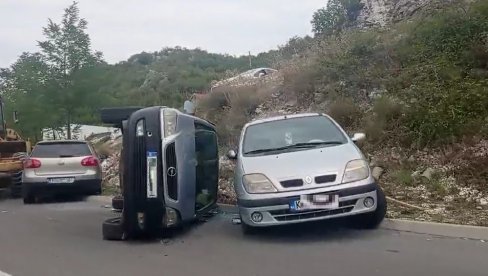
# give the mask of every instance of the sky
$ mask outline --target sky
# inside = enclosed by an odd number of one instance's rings
[[[135,53],[157,51],[165,47],[181,46],[189,48],[200,48],[210,52],[237,55],[247,54],[250,50],[254,54],[272,49],[285,43],[290,37],[311,34],[311,19],[314,11],[325,6],[328,0],[170,0],[78,0],[81,17],[88,21],[88,33],[91,37],[93,50],[103,51],[105,60],[110,63],[114,63],[125,60]],[[21,53],[38,51],[37,41],[43,40],[42,27],[46,26],[49,17],[58,23],[65,8],[71,4],[73,0],[0,0],[0,67],[7,67],[14,62]]]

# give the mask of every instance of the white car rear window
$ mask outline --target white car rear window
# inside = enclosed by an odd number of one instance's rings
[[[36,145],[32,152],[31,156],[39,158],[48,158],[69,157],[74,157],[87,156],[92,155],[91,151],[86,143],[70,143],[64,142],[62,143],[52,143],[40,144]]]

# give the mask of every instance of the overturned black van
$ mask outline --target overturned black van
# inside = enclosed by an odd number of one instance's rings
[[[166,228],[175,227],[194,220],[213,211],[216,207],[219,172],[218,142],[214,125],[200,118],[181,112],[176,109],[158,106],[145,108],[134,107],[120,108],[106,108],[101,111],[102,121],[107,124],[115,125],[122,129],[123,137],[123,144],[119,167],[122,198],[118,201],[122,208],[122,217],[106,220],[103,224],[103,237],[108,240],[131,239],[161,233]]]

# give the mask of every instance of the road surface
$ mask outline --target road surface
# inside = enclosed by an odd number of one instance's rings
[[[211,219],[169,239],[135,242],[103,241],[101,235],[101,224],[104,219],[115,216],[110,210],[95,202],[63,202],[31,205],[25,206],[18,200],[0,201],[0,275],[121,275],[163,275],[167,276],[190,275],[274,275],[278,276],[293,275],[386,275],[430,275],[455,276],[488,275],[488,241],[441,237],[382,229],[371,231],[359,231],[336,226],[338,223],[316,224],[274,229],[252,237],[244,237],[238,225],[232,225],[230,214],[220,214]]]

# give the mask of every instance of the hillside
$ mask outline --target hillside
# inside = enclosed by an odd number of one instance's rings
[[[476,1],[471,4],[454,4],[431,10],[428,18],[421,13],[410,16],[409,20],[391,24],[381,29],[346,28],[333,35],[322,36],[315,38],[301,55],[281,64],[279,81],[236,88],[230,87],[212,95],[198,106],[199,114],[217,123],[223,148],[234,148],[241,128],[244,123],[257,117],[300,112],[326,112],[336,119],[350,132],[365,132],[369,140],[361,146],[369,158],[375,175],[391,198],[389,216],[480,225],[487,225],[488,191],[488,2]],[[224,161],[222,175],[222,196],[225,201],[232,201],[234,197],[231,186],[232,164]]]

